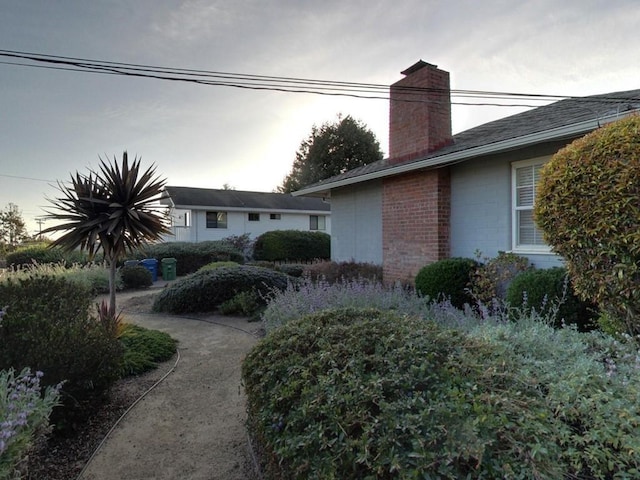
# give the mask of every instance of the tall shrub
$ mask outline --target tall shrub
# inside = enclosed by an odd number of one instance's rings
[[[272,261],[330,259],[330,236],[323,232],[315,232],[292,230],[280,230],[267,232],[261,235],[256,239],[254,247],[254,259],[259,260]]]
[[[557,253],[564,257],[575,289],[581,298],[592,301],[624,320],[630,333],[640,333],[640,219],[640,116],[634,115],[605,126],[575,141],[554,155],[542,169],[534,211],[536,223],[543,231],[545,239]]]

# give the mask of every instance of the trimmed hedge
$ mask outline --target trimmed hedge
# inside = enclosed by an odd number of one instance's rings
[[[147,258],[155,258],[158,262],[159,273],[161,270],[161,258],[176,258],[176,276],[183,276],[195,272],[200,268],[212,262],[227,261],[232,261],[238,263],[244,263],[244,254],[225,241],[206,241],[197,243],[185,242],[169,242],[149,245],[134,254],[134,259],[141,260]]]
[[[292,230],[279,230],[264,233],[257,238],[254,245],[254,259],[260,261],[284,261],[289,260],[298,261],[300,260],[305,261],[319,259],[330,259],[330,235],[323,232],[316,232]]]
[[[575,294],[567,276],[566,268],[558,267],[546,269],[532,270],[518,274],[507,289],[506,300],[510,306],[518,309],[521,314],[529,315],[532,309],[544,317],[551,319],[556,327],[566,324],[574,324],[582,331],[593,329],[593,305],[587,302],[581,301]]]
[[[439,301],[443,296],[450,300],[453,306],[457,308],[463,308],[465,303],[472,304],[473,300],[468,291],[474,274],[479,265],[478,261],[468,258],[460,258],[456,257],[442,260],[435,262],[424,267],[419,271],[415,279],[415,287],[417,292],[430,298],[435,301]]]
[[[132,289],[149,287],[149,286],[153,285],[153,275],[148,269],[140,265],[133,265],[129,266],[125,266],[119,269],[119,273],[125,288]]]
[[[291,277],[285,274],[270,269],[246,265],[238,265],[236,266],[223,266],[212,269],[206,269],[178,280],[161,291],[154,300],[153,311],[176,313],[199,312],[207,312],[216,310],[222,303],[232,299],[239,293],[256,291],[262,304],[266,303],[265,297],[274,289],[285,290]]]

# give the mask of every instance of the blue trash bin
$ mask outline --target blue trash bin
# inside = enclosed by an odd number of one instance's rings
[[[139,264],[143,266],[148,270],[150,271],[152,275],[152,279],[154,282],[157,281],[158,277],[157,268],[158,261],[155,259],[151,258],[149,259],[145,259],[140,261]]]

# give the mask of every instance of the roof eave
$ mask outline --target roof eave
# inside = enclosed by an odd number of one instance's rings
[[[476,147],[456,152],[431,157],[418,161],[404,164],[374,172],[302,189],[291,193],[295,196],[325,196],[329,194],[330,190],[359,183],[380,179],[426,168],[434,168],[464,161],[476,157],[498,153],[550,141],[573,137],[585,134],[605,124],[616,120],[633,112],[625,112],[625,114],[617,114],[555,128]]]

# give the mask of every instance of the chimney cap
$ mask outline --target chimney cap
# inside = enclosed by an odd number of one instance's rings
[[[401,72],[402,75],[408,76],[425,67],[428,67],[437,68],[437,65],[430,64],[421,60],[418,61],[418,62]]]

